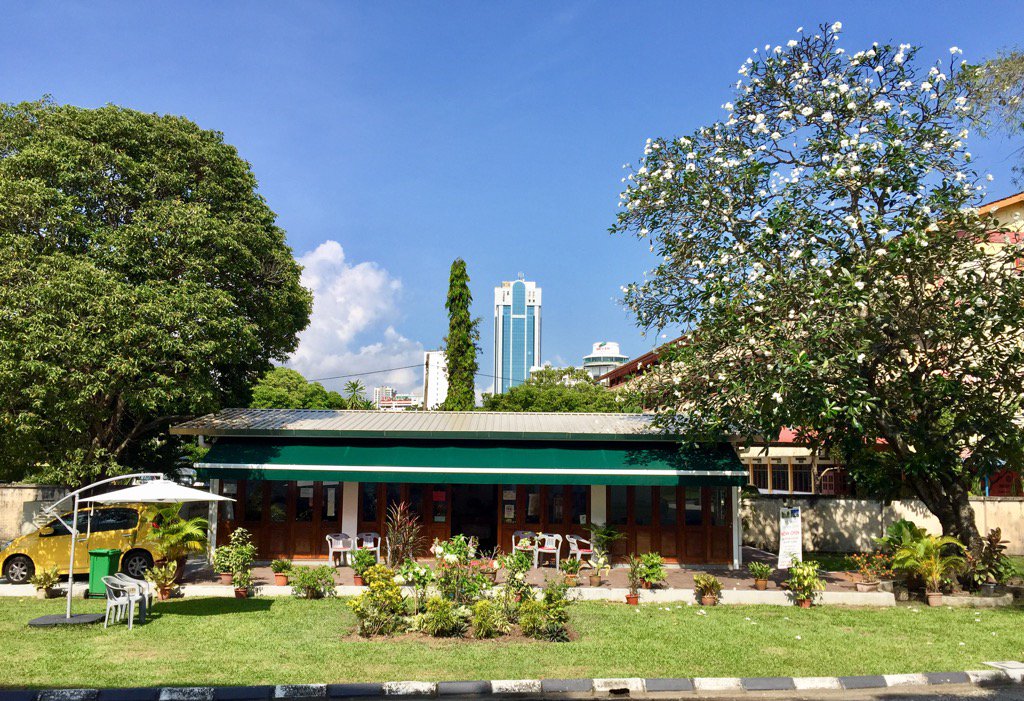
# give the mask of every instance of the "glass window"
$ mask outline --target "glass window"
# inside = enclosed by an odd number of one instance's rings
[[[447,487],[443,484],[435,484],[432,488],[431,500],[432,504],[433,523],[445,523],[447,519],[447,510],[448,506],[447,493]]]
[[[685,491],[685,526],[701,526],[703,522],[702,507],[701,488],[697,487],[687,487]]]
[[[562,524],[564,520],[564,498],[565,496],[563,487],[549,487],[547,504],[548,508],[548,522],[551,524]]]
[[[270,521],[274,523],[280,523],[286,520],[287,509],[288,483],[280,481],[272,481],[270,487]]]
[[[360,502],[359,517],[361,521],[368,522],[378,521],[378,483],[372,483],[364,482],[360,484]]]
[[[729,524],[730,517],[728,505],[729,505],[729,495],[728,488],[724,487],[716,487],[711,489],[711,526],[725,526]]]
[[[752,466],[752,484],[759,489],[763,490],[767,490],[769,485],[768,476],[768,467],[766,463],[754,463]]]
[[[525,488],[526,494],[526,517],[525,522],[528,524],[539,524],[541,520],[540,517],[541,512],[540,501],[540,487],[536,485],[529,485]]]
[[[337,520],[341,510],[341,501],[342,489],[339,482],[323,482],[322,492],[321,520],[325,522],[333,522]]]
[[[41,537],[70,536],[70,530],[58,519],[54,519],[45,526],[54,530],[53,532],[45,536],[41,535]],[[78,533],[83,533],[87,532],[89,515],[89,511],[80,511],[78,516],[77,527]],[[62,514],[61,518],[67,523],[71,524],[73,513]]]
[[[798,492],[811,492],[812,488],[812,473],[810,464],[794,464],[792,468],[793,482],[793,491]]]
[[[218,513],[220,518],[227,521],[233,521],[235,517],[235,501],[218,502]],[[239,486],[238,482],[234,480],[222,480],[220,486],[220,494],[233,499],[237,499]]]
[[[623,486],[612,486],[608,488],[608,516],[609,524],[614,525],[626,525],[628,522],[627,488]]]
[[[652,487],[636,487],[634,490],[634,525],[639,526],[650,526],[653,520],[653,508]]]
[[[250,522],[257,522],[262,521],[263,517],[264,491],[264,482],[259,480],[248,480],[246,484],[245,521]]]
[[[92,532],[96,532],[134,529],[138,524],[139,517],[137,511],[133,509],[123,508],[114,508],[112,509],[101,509],[94,512],[93,515],[91,528]]]
[[[314,482],[310,481],[299,481],[296,483],[297,491],[296,495],[295,518],[295,522],[312,522],[313,518],[314,490]]]
[[[408,506],[411,514],[417,516],[420,520],[422,526],[422,519],[421,515],[423,508],[424,495],[425,491],[425,486],[421,484],[409,484],[408,489]]]
[[[401,494],[401,485],[397,483],[388,483],[385,490],[386,502],[386,508],[383,517],[386,520],[393,507],[402,501]]]
[[[573,485],[570,493],[571,501],[571,523],[583,525],[588,522],[587,504],[590,487],[586,485]]]
[[[673,528],[677,525],[678,516],[676,487],[661,487],[659,491],[659,522],[662,527],[668,527]]]
[[[778,462],[773,461],[772,466],[771,480],[773,492],[786,492],[790,491],[788,465]]]

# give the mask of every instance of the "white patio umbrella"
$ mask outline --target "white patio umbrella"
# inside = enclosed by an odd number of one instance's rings
[[[46,616],[33,620],[30,625],[52,625],[64,623],[92,622],[92,618],[102,618],[102,616],[86,615],[71,616],[73,571],[75,546],[78,539],[77,520],[80,502],[89,502],[97,504],[128,503],[172,503],[226,501],[235,501],[230,498],[181,485],[166,479],[159,473],[140,473],[105,479],[70,493],[53,505],[52,509],[65,500],[73,499],[72,519],[70,524],[57,517],[69,529],[71,536],[69,560],[67,603],[65,616]],[[136,485],[90,497],[81,497],[82,493],[90,491],[104,484],[133,478],[149,480]]]

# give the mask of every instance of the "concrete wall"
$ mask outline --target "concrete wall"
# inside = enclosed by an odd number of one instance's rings
[[[743,543],[775,552],[778,546],[779,509],[784,506],[800,506],[802,513],[804,551],[864,552],[874,548],[873,538],[883,536],[887,526],[903,517],[933,533],[941,533],[941,528],[937,520],[918,500],[903,500],[885,504],[875,500],[845,498],[773,496],[744,498],[742,507]],[[1024,554],[1024,497],[978,497],[971,499],[978,528],[983,535],[993,528],[1002,528],[1002,538],[1009,541],[1008,552],[1017,555]]]
[[[36,527],[33,520],[43,506],[47,505],[64,496],[68,492],[64,487],[44,485],[0,484],[0,543],[14,538],[32,530]]]

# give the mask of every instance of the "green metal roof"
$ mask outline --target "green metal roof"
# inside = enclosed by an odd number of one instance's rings
[[[677,438],[659,432],[651,426],[652,416],[638,414],[589,413],[493,412],[476,411],[460,412],[421,411],[396,412],[337,410],[228,409],[180,424],[170,429],[172,434],[189,435],[247,437],[370,438],[382,438],[544,440],[632,440],[676,442]]]
[[[746,482],[746,472],[729,446],[681,450],[674,445],[659,444],[625,445],[605,442],[567,443],[472,441],[322,441],[267,439],[221,439],[217,440],[198,467],[206,476],[233,479],[315,480],[476,484],[584,484],[672,486],[677,484],[740,485]]]

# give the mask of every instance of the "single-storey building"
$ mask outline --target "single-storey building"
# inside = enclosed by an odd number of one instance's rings
[[[729,444],[705,447],[682,446],[677,438],[652,429],[650,416],[627,414],[456,412],[405,412],[229,409],[172,427],[173,434],[197,436],[210,449],[196,468],[215,492],[236,499],[220,505],[213,514],[214,542],[223,543],[231,530],[241,525],[253,533],[261,558],[326,558],[328,533],[384,532],[388,506],[404,500],[421,517],[426,537],[444,539],[458,533],[477,537],[482,548],[510,549],[514,530],[586,535],[586,523],[608,523],[625,534],[612,551],[616,556],[657,550],[668,560],[685,563],[740,565],[739,489],[748,476]]]

